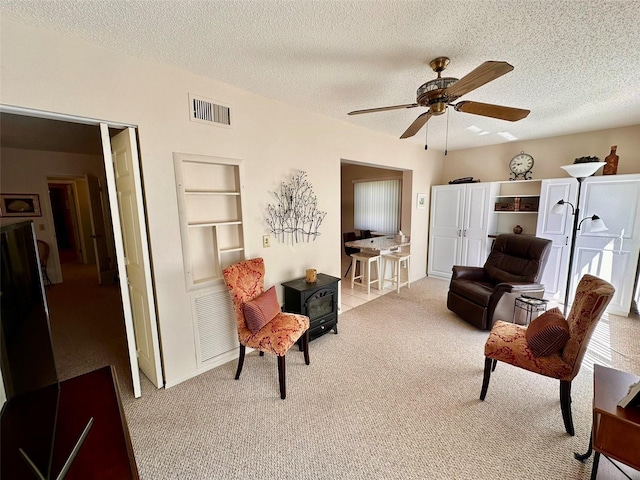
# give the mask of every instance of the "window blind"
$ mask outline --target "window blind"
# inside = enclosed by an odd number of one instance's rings
[[[399,228],[401,197],[401,179],[391,179],[388,180],[354,182],[354,228],[360,230],[369,230],[390,233],[398,232]]]

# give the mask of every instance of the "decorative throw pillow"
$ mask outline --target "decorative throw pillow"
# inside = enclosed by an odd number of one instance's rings
[[[275,290],[275,286],[273,286],[253,300],[244,304],[243,309],[246,325],[252,333],[256,333],[274,318],[280,311],[280,307]]]
[[[565,345],[569,338],[569,327],[559,308],[553,308],[532,321],[526,330],[525,337],[529,347],[535,357],[547,356],[559,352]]]

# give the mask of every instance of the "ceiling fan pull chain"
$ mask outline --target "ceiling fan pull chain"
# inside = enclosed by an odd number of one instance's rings
[[[425,150],[429,149],[428,148],[428,123],[425,128]]]
[[[447,113],[446,130],[445,146],[445,150],[444,155],[447,156],[448,150],[448,142],[449,122],[449,109],[447,109]]]

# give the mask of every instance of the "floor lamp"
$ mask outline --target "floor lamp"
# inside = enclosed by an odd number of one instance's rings
[[[578,190],[575,206],[568,201],[561,199],[551,208],[550,213],[555,214],[561,214],[563,210],[564,205],[570,205],[572,208],[573,221],[567,277],[563,313],[566,319],[571,287],[572,273],[574,258],[577,233],[581,228],[583,222],[587,220],[591,220],[591,225],[590,232],[600,232],[608,230],[601,218],[597,215],[588,216],[582,219],[579,218],[579,206],[580,202],[581,186],[584,179],[592,175],[607,162],[588,162],[561,166],[562,170],[563,169],[578,181]]]

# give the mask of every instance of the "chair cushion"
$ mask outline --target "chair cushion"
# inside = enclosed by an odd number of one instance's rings
[[[279,312],[273,319],[246,341],[246,346],[252,348],[280,356],[284,356],[288,351],[309,327],[309,318],[303,315]]]
[[[573,365],[565,363],[559,353],[553,354],[543,357],[534,356],[525,338],[527,328],[513,323],[497,320],[494,324],[484,349],[485,356],[500,361],[549,377],[568,381],[573,378]]]
[[[247,302],[243,305],[243,311],[247,327],[255,334],[274,318],[280,311],[280,306],[278,302],[275,286],[273,286],[251,301]]]
[[[547,356],[559,352],[565,345],[569,338],[569,327],[561,312],[558,308],[553,308],[532,321],[526,330],[525,337],[528,345],[534,356],[539,357]]]

